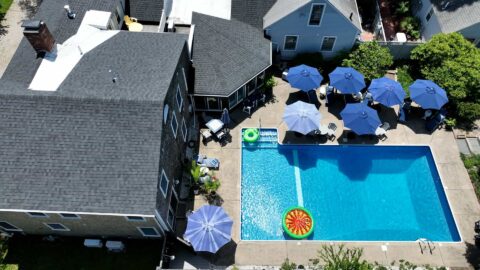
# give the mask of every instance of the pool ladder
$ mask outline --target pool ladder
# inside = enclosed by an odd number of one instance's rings
[[[421,238],[417,239],[417,241],[419,244],[420,250],[423,255],[424,251],[428,249],[431,255],[432,253],[433,255],[433,249],[434,251],[435,247],[434,243],[426,238]]]

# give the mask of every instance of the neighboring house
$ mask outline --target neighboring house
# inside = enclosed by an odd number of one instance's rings
[[[46,23],[27,22],[25,32],[26,37],[22,41],[0,82],[0,203],[0,230],[16,233],[92,237],[160,238],[175,230],[175,219],[181,193],[187,143],[191,135],[192,117],[188,88],[191,68],[187,43],[188,35],[165,33],[137,33],[115,30],[100,30],[111,28],[109,22],[118,5],[110,5],[111,1],[69,1],[77,16],[69,20],[63,8],[64,0],[48,0],[40,6],[36,19],[41,19]],[[52,53],[43,53],[52,47]]]
[[[326,58],[330,58],[342,51],[349,51],[355,43],[361,31],[361,23],[357,5],[355,0],[280,0],[274,1],[270,0],[264,1],[246,0],[246,3],[241,0],[233,0],[232,7],[232,17],[239,19],[263,30],[273,43],[273,51],[279,53],[281,59],[286,60],[293,59],[298,53],[313,52],[319,52]],[[263,17],[263,23],[259,22],[258,16]],[[248,7],[254,5],[254,10]]]
[[[460,0],[456,1],[424,0],[414,1],[414,11],[417,17],[420,18],[422,27],[422,34],[428,41],[434,34],[441,33],[446,33],[459,32],[467,39],[471,40],[477,47],[480,47],[480,1]]]

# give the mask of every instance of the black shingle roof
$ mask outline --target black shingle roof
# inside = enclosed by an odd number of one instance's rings
[[[231,5],[231,17],[235,19],[251,25],[259,29],[263,29],[263,18],[273,5],[275,4],[276,0],[232,0]]]
[[[129,3],[129,8],[130,16],[136,18],[141,21],[158,22],[160,21],[162,11],[164,5],[163,0],[127,0],[127,3]]]
[[[191,23],[195,25],[192,56],[193,58],[193,65],[195,69],[195,83],[194,87],[195,95],[205,95],[228,96],[259,73],[271,65],[271,46],[270,41],[264,38],[262,31],[249,25],[233,19],[229,20],[222,19],[198,13],[193,13]]]

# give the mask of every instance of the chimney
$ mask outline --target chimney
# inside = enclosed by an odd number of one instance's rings
[[[49,52],[53,52],[52,51],[54,47],[55,41],[52,35],[43,21],[37,20],[29,20],[23,22],[22,27],[24,27],[24,32],[23,30],[24,35],[38,54]]]

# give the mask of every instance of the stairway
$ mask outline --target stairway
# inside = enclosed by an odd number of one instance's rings
[[[480,138],[470,137],[466,137],[468,138],[458,138],[456,139],[459,150],[462,154],[468,155],[475,154],[480,154]]]

